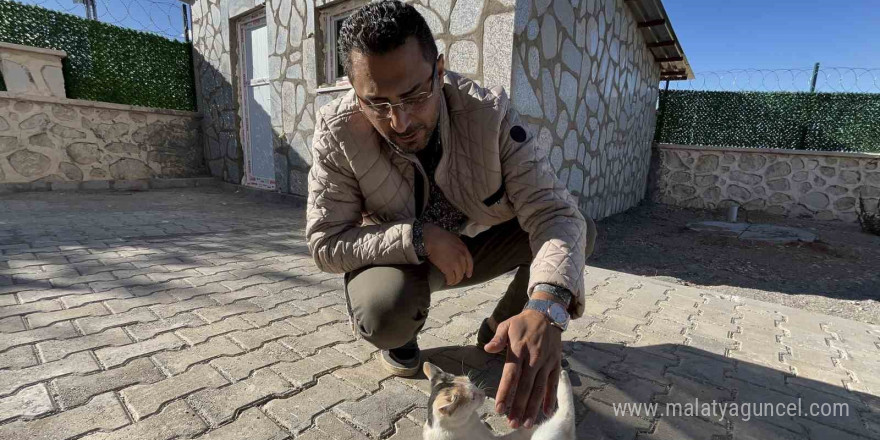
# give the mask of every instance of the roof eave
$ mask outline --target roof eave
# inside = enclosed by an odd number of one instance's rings
[[[660,66],[660,80],[685,80],[694,78],[694,74],[681,45],[673,29],[668,16],[660,0],[625,0],[625,4],[629,7],[635,18],[639,29],[646,41],[648,49],[653,55],[655,60]]]

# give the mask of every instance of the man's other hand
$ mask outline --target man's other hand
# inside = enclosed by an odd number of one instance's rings
[[[492,353],[500,353],[506,346],[508,350],[504,367],[496,398],[496,413],[507,414],[509,423],[512,428],[524,427],[529,428],[533,426],[540,410],[547,414],[555,407],[556,391],[561,367],[562,351],[561,330],[551,325],[547,317],[540,312],[533,310],[525,310],[519,314],[499,324],[495,336],[485,347],[485,351]],[[537,299],[549,299],[553,297],[543,292],[537,292],[531,297]]]
[[[423,228],[423,239],[428,260],[433,264],[444,274],[447,285],[452,286],[457,285],[464,277],[471,278],[473,271],[473,259],[467,247],[457,235],[431,223],[424,223]]]

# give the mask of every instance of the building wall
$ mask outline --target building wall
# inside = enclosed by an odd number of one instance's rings
[[[512,82],[512,95],[515,106],[537,135],[539,142],[562,180],[577,199],[582,210],[594,218],[601,218],[626,210],[639,202],[645,195],[655,121],[655,104],[658,96],[659,70],[624,0],[517,0],[515,21]]]
[[[239,125],[236,99],[233,85],[230,34],[230,18],[255,7],[254,0],[188,0],[191,6],[192,22],[193,57],[197,96],[197,110],[202,116],[201,124],[202,128],[205,159],[211,175],[221,177],[228,182],[240,183],[243,171],[243,158],[237,130]]]
[[[515,106],[536,135],[542,149],[579,202],[581,209],[597,219],[622,211],[638,203],[645,194],[660,72],[623,0],[420,0],[412,2],[427,20],[449,62],[447,66],[487,86],[503,85],[509,92]],[[329,88],[324,79],[323,40],[320,29],[322,11],[345,3],[320,0],[267,0],[265,4],[270,44],[271,97],[276,177],[280,191],[305,195],[316,109],[345,90]],[[195,0],[192,7],[196,68],[208,163],[212,173],[237,184],[242,178],[242,154],[238,139],[238,120],[234,82],[235,43],[230,44],[230,20],[258,6],[253,0]]]
[[[663,144],[659,146],[657,182],[652,197],[655,201],[680,206],[699,208],[716,208],[736,205],[748,210],[764,211],[772,214],[828,220],[857,221],[856,211],[859,198],[864,199],[868,212],[875,212],[880,198],[880,154],[706,147],[696,146],[676,146]]]
[[[316,109],[345,91],[328,87],[324,79],[323,46],[320,24],[323,9],[337,7],[344,2],[328,2],[324,0],[266,0],[265,5],[270,52],[271,118],[273,127],[276,177],[280,191],[303,195],[307,194],[306,175],[311,164],[310,149]],[[202,124],[206,143],[205,155],[212,174],[234,183],[241,182],[243,161],[238,135],[239,120],[235,87],[235,50],[234,19],[261,5],[253,0],[192,0],[194,58],[199,94],[199,110],[204,116]],[[449,69],[465,74],[483,84],[510,87],[510,81],[514,10],[514,0],[471,0],[456,2],[449,0],[421,0],[412,2],[426,19],[437,40],[440,51],[447,55]]]
[[[47,182],[79,182],[101,180],[132,180],[159,177],[191,177],[205,174],[198,124],[198,115],[194,113],[52,97],[12,95],[0,92],[0,183]]]

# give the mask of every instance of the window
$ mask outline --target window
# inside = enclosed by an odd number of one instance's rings
[[[323,47],[319,49],[317,54],[319,65],[323,67],[323,78],[318,79],[325,87],[333,88],[350,86],[344,71],[341,60],[338,54],[338,43],[339,35],[345,20],[350,16],[360,7],[367,4],[370,0],[343,0],[333,2],[328,6],[319,8],[317,12],[319,19],[318,24],[320,35],[318,40]]]
[[[339,35],[345,19],[349,17],[354,11],[352,10],[341,14],[328,16],[325,28],[329,30],[327,33],[327,41],[325,45],[327,57],[326,58],[327,77],[328,83],[338,85],[347,85],[348,83],[338,51],[338,44]]]

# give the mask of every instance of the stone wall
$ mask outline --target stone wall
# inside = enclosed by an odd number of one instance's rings
[[[559,175],[578,199],[581,209],[598,219],[636,205],[645,193],[660,71],[623,0],[412,0],[433,30],[440,50],[447,55],[448,67],[486,86],[504,86],[509,92],[516,107],[530,126]],[[277,190],[302,195],[307,194],[306,175],[311,164],[310,149],[316,109],[345,90],[324,81],[323,42],[320,23],[323,11],[343,7],[347,1],[305,0],[266,0],[265,5],[270,50],[271,118],[273,124]],[[205,153],[211,173],[235,184],[242,181],[242,151],[239,143],[235,69],[235,19],[261,6],[259,0],[192,0],[196,68],[206,147]],[[362,5],[366,0],[346,0],[352,5]]]
[[[644,197],[655,123],[655,104],[657,99],[660,71],[624,0],[517,0],[515,20],[512,83],[512,97],[516,107],[535,133],[561,179],[578,200],[582,211],[598,219],[623,211],[635,205]]]
[[[243,163],[241,148],[237,131],[238,123],[237,104],[234,91],[232,74],[229,17],[243,12],[255,6],[253,0],[248,1],[216,0],[187,0],[191,7],[192,21],[193,58],[197,96],[197,109],[201,116],[201,127],[205,160],[211,175],[223,178],[226,182],[240,183]]]
[[[865,199],[866,209],[872,212],[877,208],[880,197],[880,154],[827,152],[682,146],[663,144],[658,147],[657,180],[652,196],[654,201],[680,206],[700,208],[714,208],[737,205],[747,210],[755,210],[780,215],[852,222],[857,221],[856,211],[859,198]]]
[[[0,92],[0,183],[91,181],[89,180],[131,180],[158,177],[191,177],[205,174],[198,124],[198,115],[194,113],[50,97],[22,96]]]

